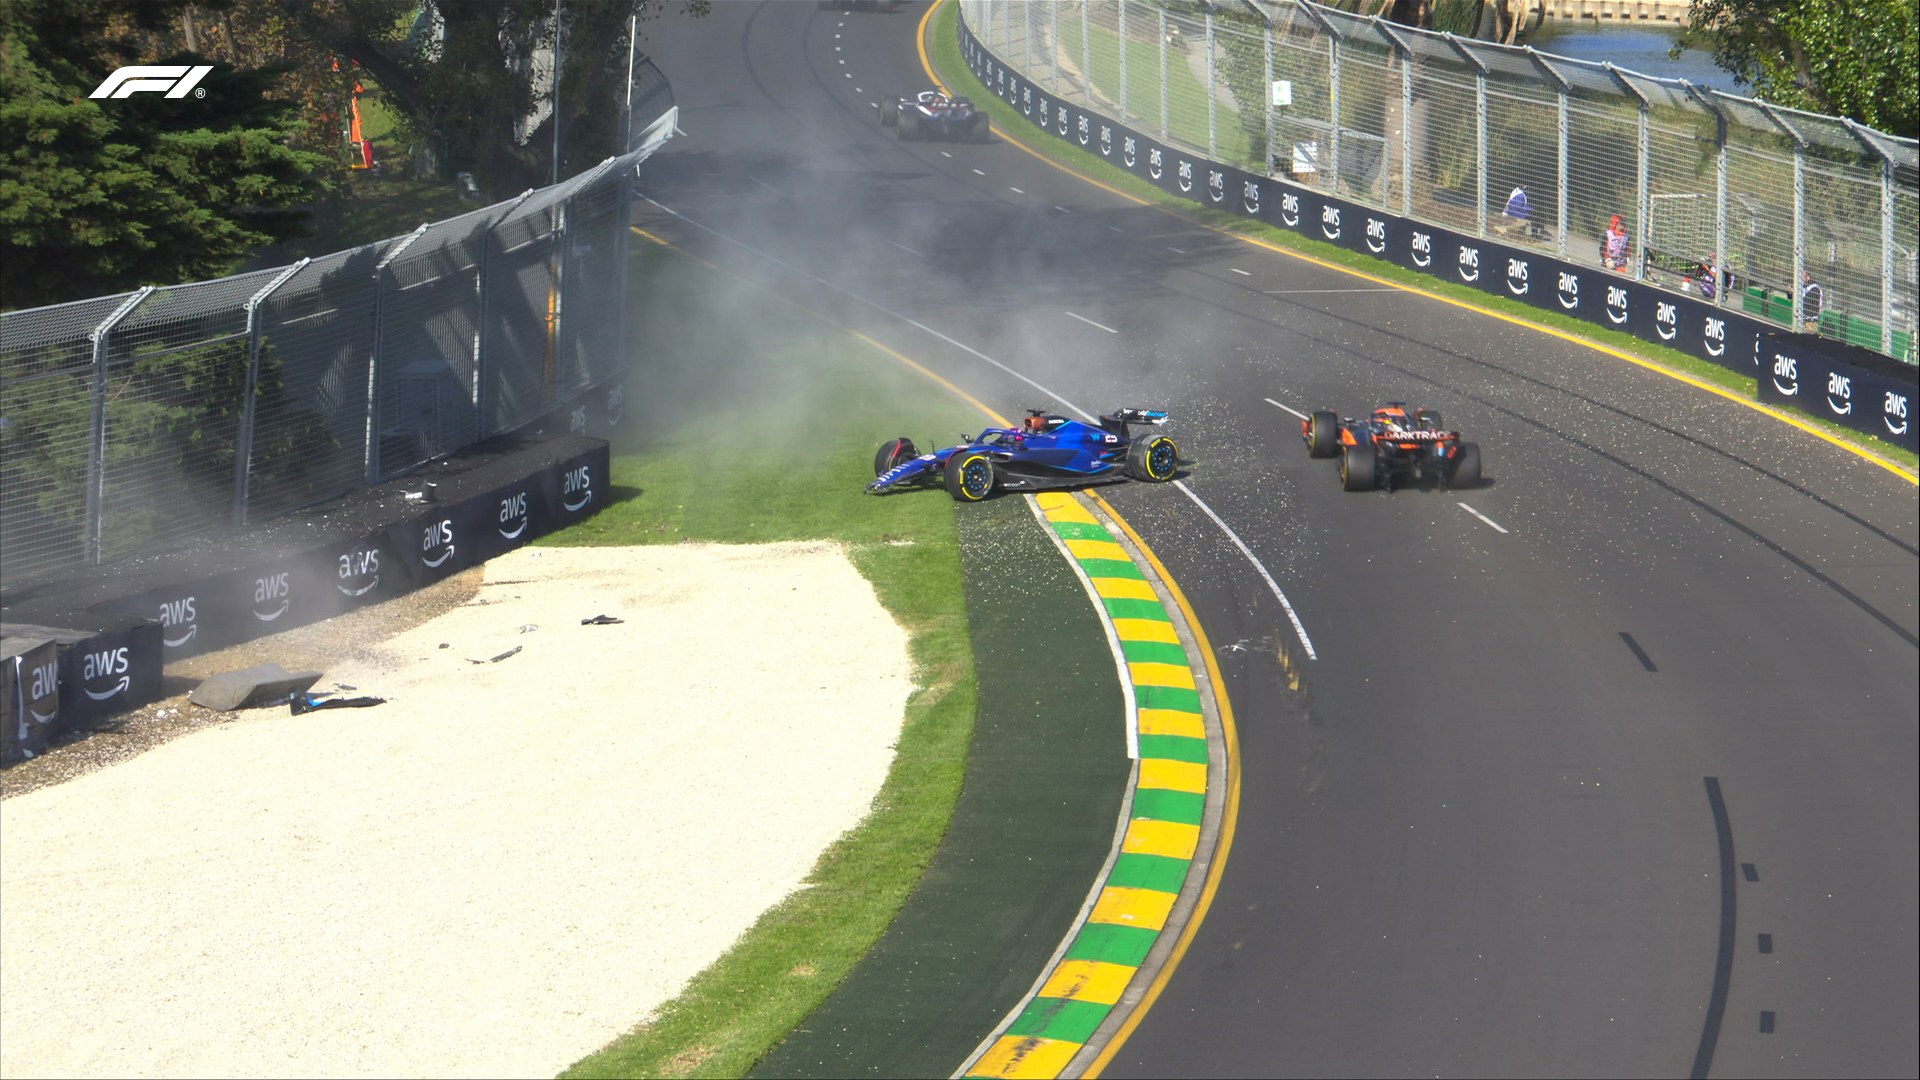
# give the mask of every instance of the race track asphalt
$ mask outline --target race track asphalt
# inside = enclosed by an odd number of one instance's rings
[[[1682,1075],[1693,1067],[1712,1002],[1724,1006],[1710,1071],[1716,1076],[1910,1076],[1920,1072],[1916,687],[1920,682],[1920,514],[1913,484],[1762,414],[1568,341],[1247,245],[1094,187],[1008,144],[898,143],[877,124],[872,102],[929,85],[913,42],[925,5],[850,14],[801,4],[719,1],[707,19],[660,18],[643,45],[675,85],[684,133],[644,168],[639,225],[911,356],[998,410],[1167,408],[1190,469],[1185,483],[1259,558],[1296,608],[1317,658],[1304,663],[1309,716],[1277,708],[1281,647],[1305,650],[1266,582],[1196,503],[1171,485],[1108,488],[1107,497],[1151,543],[1192,601],[1219,655],[1240,725],[1244,787],[1237,836],[1212,912],[1165,991],[1106,1071],[1111,1076]],[[1291,409],[1361,413],[1384,399],[1434,407],[1483,447],[1489,483],[1476,491],[1340,492],[1332,463],[1306,458]],[[1732,928],[1730,967],[1716,977],[1723,933]]]

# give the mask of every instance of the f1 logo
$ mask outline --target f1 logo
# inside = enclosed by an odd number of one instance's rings
[[[206,91],[196,89],[199,82],[212,70],[212,66],[159,65],[155,66],[123,66],[108,77],[88,96],[93,99],[125,98],[139,92],[163,92],[167,99],[181,99],[191,93],[203,98]]]

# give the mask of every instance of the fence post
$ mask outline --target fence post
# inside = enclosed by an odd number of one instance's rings
[[[1338,194],[1341,177],[1341,91],[1343,75],[1341,61],[1341,39],[1330,22],[1322,18],[1322,23],[1328,32],[1329,52],[1329,117],[1330,123],[1328,171],[1327,176],[1329,193]]]
[[[1023,12],[1023,46],[1022,55],[1024,63],[1022,73],[1031,83],[1031,74],[1035,66],[1033,54],[1033,22],[1031,16],[1033,4],[1022,4],[1021,8]]]
[[[1471,64],[1475,72],[1475,153],[1476,221],[1477,235],[1483,238],[1487,235],[1487,82],[1488,69],[1484,62],[1452,34],[1448,33],[1443,36],[1454,50]]]
[[[1059,4],[1057,0],[1048,7],[1050,19],[1048,48],[1049,56],[1049,70],[1053,77],[1051,89],[1057,98],[1060,90],[1060,81],[1059,62],[1061,49],[1058,32],[1058,16]]]
[[[1636,245],[1639,255],[1634,261],[1634,280],[1645,281],[1651,223],[1649,219],[1651,214],[1649,170],[1650,142],[1650,101],[1609,62],[1602,65],[1613,80],[1638,102],[1636,165]]]
[[[374,300],[372,345],[368,365],[368,400],[364,454],[364,468],[366,483],[371,486],[380,482],[380,440],[381,422],[380,380],[384,331],[384,285],[387,267],[426,231],[428,226],[424,223],[412,233],[396,242],[375,267],[374,274]]]
[[[1544,71],[1556,84],[1556,220],[1557,256],[1563,260],[1567,257],[1568,239],[1568,162],[1569,116],[1568,104],[1570,84],[1529,45],[1524,49],[1537,69]]]
[[[1275,131],[1273,94],[1273,44],[1271,19],[1263,9],[1261,13],[1263,20],[1263,71],[1262,92],[1263,110],[1265,117],[1265,150],[1261,166],[1261,174],[1271,176],[1274,168],[1274,137]]]
[[[285,270],[252,296],[246,303],[248,363],[241,412],[235,445],[234,497],[231,520],[236,528],[247,525],[250,482],[250,472],[256,413],[256,397],[261,358],[261,335],[259,323],[259,306],[312,260],[304,257]]]
[[[1894,226],[1894,192],[1897,178],[1893,155],[1875,132],[1845,118],[1840,119],[1850,133],[1880,161],[1880,302],[1881,352],[1893,356],[1893,326],[1894,264],[1896,257]]]
[[[1168,69],[1166,21],[1165,7],[1160,7],[1158,11],[1159,49],[1159,68],[1161,139],[1164,144],[1169,138],[1168,100]]]
[[[1207,52],[1206,62],[1208,143],[1209,158],[1217,159],[1217,97],[1215,63],[1215,30],[1212,9],[1209,5],[1205,14],[1205,45]]]
[[[1122,119],[1131,118],[1128,109],[1128,54],[1129,50],[1127,32],[1127,0],[1118,0],[1118,21],[1117,25],[1119,44],[1120,93],[1119,104]]]
[[[1412,212],[1413,168],[1412,156],[1413,138],[1413,76],[1414,54],[1409,45],[1377,15],[1372,20],[1379,31],[1392,43],[1401,62],[1401,146],[1402,214],[1411,218]]]
[[[89,333],[92,349],[92,364],[89,455],[85,507],[84,557],[86,565],[96,566],[100,564],[105,504],[105,472],[107,408],[107,369],[110,359],[112,330],[156,291],[155,287],[143,286]]]
[[[1806,140],[1771,106],[1763,102],[1755,103],[1794,142],[1792,248],[1793,264],[1791,272],[1792,308],[1793,330],[1797,332],[1803,327],[1805,320],[1804,304],[1805,258],[1805,233],[1804,228],[1806,177]]]
[[[1091,0],[1082,0],[1080,15],[1082,27],[1082,66],[1081,77],[1084,87],[1085,103],[1091,105],[1094,101],[1095,90],[1091,74],[1090,26],[1091,18]]]

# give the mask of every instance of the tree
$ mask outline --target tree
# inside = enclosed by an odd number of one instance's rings
[[[289,102],[269,96],[279,72],[270,68],[250,71],[219,65],[200,84],[206,96],[171,101],[153,93],[96,101],[87,96],[113,69],[130,62],[192,64],[206,61],[191,51],[143,56],[141,36],[160,33],[177,18],[184,2],[11,0],[0,7],[0,307],[33,306],[224,273],[256,246],[300,234],[305,215],[289,209],[311,200],[326,188],[325,157],[286,145],[295,130]]]
[[[1751,86],[1756,98],[1789,107],[1843,116],[1884,132],[1910,138],[1920,132],[1920,33],[1915,0],[1697,0],[1691,0],[1689,36],[1710,45],[1716,64],[1734,75],[1737,85]]]
[[[527,121],[539,111],[545,86],[536,86],[535,70],[559,41],[562,66],[558,97],[562,141],[559,174],[562,178],[621,149],[617,125],[625,99],[630,19],[650,20],[668,8],[665,0],[576,0],[558,5],[561,15],[556,33],[554,0],[432,0],[410,5],[411,29],[381,0],[356,1],[300,8],[303,30],[317,44],[355,62],[377,82],[387,101],[401,112],[415,135],[445,144],[452,160],[470,163],[483,190],[496,199],[549,181],[554,172],[552,114],[528,131]],[[709,0],[683,0],[679,7],[695,17],[707,13]]]

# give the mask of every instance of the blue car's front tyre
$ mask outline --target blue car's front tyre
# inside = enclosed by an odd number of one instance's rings
[[[961,502],[977,502],[987,498],[995,485],[995,476],[992,461],[986,453],[975,451],[962,451],[951,455],[945,467],[944,476],[945,486],[954,500]]]
[[[1134,443],[1129,449],[1126,470],[1127,474],[1134,479],[1151,482],[1164,482],[1174,478],[1178,464],[1178,449],[1173,440],[1165,436],[1156,436],[1150,439]]]

